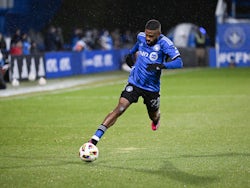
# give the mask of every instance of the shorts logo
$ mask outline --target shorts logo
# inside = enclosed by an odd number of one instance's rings
[[[158,54],[155,52],[151,52],[149,56],[149,59],[152,61],[156,61],[158,58]]]
[[[132,92],[133,91],[133,87],[131,86],[127,86],[126,89],[127,92]]]

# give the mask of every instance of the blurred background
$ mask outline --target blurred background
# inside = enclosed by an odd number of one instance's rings
[[[119,0],[115,1],[107,0],[23,0],[0,0],[0,12],[1,68],[1,83],[10,82],[14,80],[35,80],[41,78],[57,78],[75,75],[117,70],[123,69],[123,56],[127,53],[129,48],[135,43],[138,32],[143,31],[146,21],[153,18],[159,20],[162,25],[162,33],[171,39],[181,52],[185,67],[223,67],[250,66],[250,38],[250,0],[194,0],[184,1],[180,0],[154,1],[150,0],[146,2],[141,0],[134,1],[128,0]]]

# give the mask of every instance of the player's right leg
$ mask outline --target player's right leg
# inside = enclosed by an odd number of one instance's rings
[[[120,97],[119,102],[115,109],[106,116],[102,124],[103,125],[104,125],[108,128],[112,126],[116,121],[118,117],[124,113],[126,109],[130,106],[130,103],[126,98]]]
[[[118,117],[124,113],[126,109],[130,106],[130,103],[126,98],[120,97],[118,105],[116,106],[114,110],[109,113],[105,118],[101,125],[98,128],[95,133],[91,138],[90,142],[96,145],[97,143],[101,138],[107,129],[113,125],[116,121]]]
[[[139,96],[136,90],[136,89],[137,88],[130,84],[128,84],[122,92],[120,97],[118,105],[116,106],[114,110],[107,115],[100,126],[98,128],[95,133],[91,138],[89,142],[90,142],[96,145],[103,135],[107,129],[113,125],[116,121],[119,116],[122,115],[125,111],[130,105],[131,104],[138,101]]]

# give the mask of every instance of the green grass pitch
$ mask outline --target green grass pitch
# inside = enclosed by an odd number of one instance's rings
[[[118,120],[114,126],[108,130],[98,145],[100,153],[98,160],[91,163],[82,162],[78,156],[79,147],[90,138],[104,118],[116,105],[121,92],[126,82],[127,73],[121,72],[112,74],[121,74],[120,79],[106,81],[55,92],[47,92],[0,98],[0,187],[73,187],[118,188],[207,187],[221,188],[250,187],[250,68],[233,68],[213,69],[205,68],[203,69],[186,69],[170,71],[164,71],[161,82],[161,128],[155,132],[151,131],[150,122],[141,98],[137,104],[133,104]]]

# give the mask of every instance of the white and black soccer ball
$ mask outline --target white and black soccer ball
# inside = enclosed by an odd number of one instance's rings
[[[99,152],[98,147],[91,143],[86,143],[82,145],[79,150],[79,156],[82,161],[90,162],[94,161],[98,158]]]

